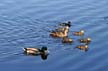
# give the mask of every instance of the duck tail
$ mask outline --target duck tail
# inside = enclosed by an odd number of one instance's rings
[[[28,50],[26,49],[28,48],[23,48],[24,51]]]
[[[50,36],[54,37],[56,35],[54,33],[50,33]]]

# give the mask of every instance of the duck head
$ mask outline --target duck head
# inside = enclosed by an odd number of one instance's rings
[[[88,47],[88,45],[83,46],[85,47],[86,50]]]
[[[49,53],[49,52],[46,46],[44,46],[41,48],[41,52],[42,52],[46,55],[50,54]]]
[[[66,26],[71,27],[71,22],[69,21],[66,23],[61,23],[60,26]]]
[[[80,30],[81,33],[84,34],[84,30]]]
[[[49,50],[48,52],[47,46],[46,48],[45,46],[41,48],[41,58],[44,60],[46,60],[48,55],[49,55]]]
[[[64,25],[70,27],[71,27],[71,22],[69,21]]]
[[[85,45],[85,52],[88,51],[88,45]]]
[[[91,41],[91,38],[89,37],[86,39],[89,41]]]

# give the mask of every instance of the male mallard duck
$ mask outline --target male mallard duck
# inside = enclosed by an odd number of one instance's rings
[[[89,38],[83,39],[78,40],[82,43],[89,44],[91,42],[91,38],[87,37]]]
[[[50,34],[50,36],[55,37],[64,38],[62,37],[67,37],[69,30],[70,29],[65,28],[64,31],[52,31]]]
[[[24,49],[24,53],[28,55],[41,55],[41,57],[43,60],[47,59],[47,57],[49,53],[49,50],[48,52],[47,47],[42,47],[41,49],[37,48],[22,48]]]
[[[83,36],[84,34],[84,30],[80,30],[79,32],[74,32],[73,34],[77,36]]]
[[[71,27],[71,22],[69,21],[66,23],[62,23],[58,25],[63,26],[70,25]]]
[[[63,30],[67,29],[69,33],[69,27],[70,29],[71,25],[70,23],[66,23],[63,27],[58,28],[54,31],[65,31]]]
[[[81,50],[88,51],[88,45],[80,45],[75,48],[77,48]]]
[[[66,37],[64,37],[62,41],[62,43],[72,43],[73,41],[73,39]]]
[[[64,31],[66,27],[68,30],[71,26],[71,22],[70,21],[67,23],[63,23],[59,25],[64,27],[57,28],[56,31]]]

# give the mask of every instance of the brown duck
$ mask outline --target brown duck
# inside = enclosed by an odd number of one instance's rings
[[[62,37],[67,37],[69,30],[68,28],[65,28],[64,31],[52,31],[50,34],[50,36],[55,37],[64,38]]]
[[[75,48],[77,48],[81,50],[88,51],[88,45],[80,45]]]
[[[84,34],[84,30],[80,30],[79,32],[73,32],[73,35],[79,36],[83,36]]]
[[[89,44],[91,42],[91,38],[87,37],[89,38],[84,39],[80,39],[78,40],[82,43]]]
[[[73,39],[66,37],[64,37],[62,41],[62,43],[72,43],[73,41]]]

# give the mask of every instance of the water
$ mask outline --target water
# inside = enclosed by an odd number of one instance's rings
[[[84,1],[78,0],[54,0],[56,1],[46,0],[0,0],[0,69],[3,71],[37,71],[35,70],[42,71],[92,71],[108,71],[108,46],[108,38],[107,40],[108,32],[108,0],[82,0]],[[67,20],[72,21],[72,26],[70,29],[69,37],[74,39],[75,43],[71,44],[63,44],[61,43],[61,39],[54,39],[50,37],[49,36],[51,30],[55,29],[57,25],[61,22],[64,22],[69,21]],[[40,48],[43,46],[47,46],[50,51],[50,55],[48,56],[47,60],[42,60],[40,56],[27,56],[23,54],[23,52],[22,48],[25,47],[36,47]],[[81,37],[74,36],[72,35],[72,31],[78,31],[83,28],[86,32],[84,37],[90,37],[92,38],[92,42],[89,46],[89,51],[85,52],[78,49],[74,49],[75,47],[76,46],[81,44],[76,40],[80,38]]]

